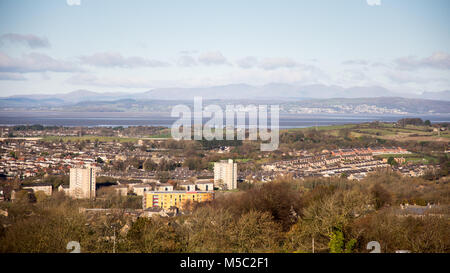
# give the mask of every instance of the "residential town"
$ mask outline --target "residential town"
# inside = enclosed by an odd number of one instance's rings
[[[67,175],[72,167],[82,164],[96,164],[100,162],[122,162],[131,158],[136,158],[142,160],[152,160],[157,164],[163,160],[173,162],[177,167],[170,171],[170,178],[181,181],[186,181],[192,177],[201,177],[212,178],[214,174],[212,170],[194,171],[182,166],[184,156],[173,156],[163,150],[149,149],[140,140],[133,144],[113,141],[102,142],[96,141],[83,143],[75,142],[48,142],[32,139],[4,139],[0,144],[1,153],[0,164],[0,175],[8,179],[32,177],[42,173],[54,175]],[[321,176],[326,177],[347,173],[351,178],[356,178],[363,176],[368,172],[388,166],[386,160],[376,159],[375,155],[406,155],[412,153],[399,147],[388,148],[384,147],[357,149],[324,150],[320,153],[311,153],[305,150],[289,152],[289,156],[296,159],[271,162],[263,165],[262,170],[253,174],[253,178],[260,178],[264,181],[271,181],[278,174],[291,174],[295,177]],[[127,166],[126,173],[119,169],[107,168],[99,169],[99,175],[130,180],[136,179],[145,182],[157,182],[156,171],[149,170]],[[400,166],[395,168],[406,175],[415,176],[421,176],[426,164],[416,164],[407,168]],[[238,175],[238,181],[245,181],[250,173],[243,172]],[[396,158],[398,162],[402,158]]]
[[[138,126],[125,128],[21,126],[3,128],[4,137],[0,139],[0,199],[2,227],[11,231],[14,208],[41,207],[56,211],[61,207],[61,213],[70,213],[75,217],[82,217],[83,227],[93,232],[95,238],[107,246],[90,246],[92,252],[108,249],[111,241],[110,229],[104,230],[105,225],[117,230],[121,251],[132,251],[124,243],[132,241],[138,244],[139,240],[131,238],[143,221],[148,225],[157,224],[164,233],[191,234],[191,221],[213,225],[218,219],[212,220],[207,217],[231,217],[228,221],[250,222],[265,227],[261,213],[270,212],[269,224],[291,227],[305,222],[298,221],[300,213],[309,213],[301,207],[306,201],[310,207],[316,206],[314,194],[323,190],[331,192],[320,194],[321,198],[331,198],[328,203],[343,197],[339,192],[347,194],[361,193],[356,202],[345,205],[347,198],[330,207],[361,206],[358,213],[370,215],[378,211],[392,211],[395,222],[412,216],[419,221],[428,215],[447,217],[442,211],[446,206],[445,191],[447,184],[448,163],[447,158],[448,147],[437,141],[424,143],[391,141],[375,137],[362,138],[357,135],[369,130],[391,130],[390,124],[370,123],[351,128],[347,127],[312,128],[282,131],[280,135],[280,148],[272,152],[260,152],[258,143],[247,141],[177,141],[167,136],[167,128]],[[292,250],[288,240],[281,240],[284,248]],[[215,241],[210,247],[203,245],[199,249],[215,250]],[[328,249],[325,238],[321,243],[322,250]],[[336,188],[343,189],[328,197]],[[177,242],[164,239],[159,243]],[[43,212],[40,217],[52,217]],[[227,228],[223,222],[218,229]],[[138,233],[147,237],[148,231]],[[266,233],[264,241],[272,237]],[[139,250],[142,246],[135,246],[131,249]],[[291,236],[289,231],[283,231],[286,236]],[[420,130],[430,131],[426,126]],[[212,225],[208,230],[218,228]],[[237,216],[227,216],[230,212]]]
[[[339,176],[343,175],[349,179],[355,179],[359,180],[364,177],[370,172],[382,168],[390,167],[386,159],[378,159],[373,156],[380,155],[407,155],[412,153],[400,147],[387,148],[383,147],[378,148],[356,149],[323,150],[321,154],[313,154],[303,151],[292,154],[297,156],[298,159],[269,163],[263,166],[264,170],[270,173],[277,173],[282,175],[291,174],[295,177],[299,177],[318,176],[322,177]],[[393,166],[394,169],[399,171],[405,175],[416,177],[424,174],[424,169],[428,167],[424,164],[404,166]],[[394,158],[398,162],[404,162],[404,158]],[[266,173],[267,177],[271,176]]]
[[[144,197],[141,205],[145,208],[152,207],[148,200],[161,198],[169,192],[172,199],[166,202],[152,202],[162,208],[168,208],[173,205],[183,206],[175,202],[176,198],[183,199],[180,190],[198,192],[195,201],[214,199],[214,194],[209,194],[204,199],[200,194],[211,192],[215,189],[226,190],[238,189],[238,183],[270,182],[281,176],[291,176],[296,179],[311,177],[342,177],[351,180],[361,180],[369,173],[381,169],[390,168],[406,176],[417,177],[424,175],[425,171],[431,167],[427,164],[418,162],[406,164],[405,156],[412,155],[410,151],[400,147],[377,147],[328,150],[324,149],[319,153],[306,150],[292,150],[281,155],[289,159],[270,161],[261,165],[259,170],[250,170],[246,168],[238,171],[238,163],[230,159],[211,163],[210,167],[203,169],[191,169],[184,164],[187,159],[186,155],[179,153],[173,153],[167,143],[171,139],[142,137],[138,130],[148,133],[158,133],[159,128],[77,128],[52,128],[37,126],[14,131],[14,135],[20,134],[15,138],[4,138],[0,140],[0,176],[7,180],[23,181],[22,189],[42,191],[51,196],[52,190],[62,191],[71,196],[77,196],[70,191],[74,172],[84,166],[95,169],[95,177],[108,177],[116,182],[112,186],[117,194],[124,196],[131,194]],[[70,181],[57,185],[46,184],[42,182],[42,176],[68,176],[70,173]],[[221,146],[204,151],[207,153],[220,155],[224,158],[229,155],[233,147]],[[100,134],[98,138],[81,138],[77,140],[45,139],[48,134],[55,134],[51,137],[65,137]],[[123,137],[110,139],[102,137],[106,134]],[[395,156],[394,163],[388,161],[388,156]],[[132,133],[134,138],[124,136],[124,132]],[[13,133],[9,128],[3,128],[3,132]],[[95,198],[96,184],[93,195],[84,197]],[[154,193],[146,199],[148,192]],[[1,198],[6,197],[4,189]],[[154,166],[166,166],[161,169]],[[131,141],[120,141],[124,139]]]

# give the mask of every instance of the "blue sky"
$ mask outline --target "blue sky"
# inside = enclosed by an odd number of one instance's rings
[[[144,0],[0,0],[0,96],[39,93],[62,93],[80,89],[99,91],[139,92],[160,87],[194,87],[240,83],[259,85],[275,82],[303,85],[316,84],[351,86],[382,86],[397,92],[419,93],[423,91],[450,90],[450,0],[296,0],[260,1],[166,0],[156,1]]]

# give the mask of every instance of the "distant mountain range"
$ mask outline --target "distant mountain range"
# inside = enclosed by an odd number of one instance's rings
[[[219,86],[196,88],[165,88],[155,89],[140,93],[132,93],[110,92],[102,93],[86,90],[77,90],[69,93],[48,95],[50,94],[18,95],[8,97],[8,99],[29,99],[51,103],[62,101],[74,103],[82,101],[132,99],[139,100],[143,99],[148,100],[190,100],[195,96],[201,96],[205,99],[250,99],[254,100],[263,99],[313,99],[346,98],[390,97],[398,97],[428,99],[445,100],[450,101],[450,90],[438,92],[424,92],[420,95],[403,93],[396,93],[382,87],[377,86],[344,88],[339,86],[315,85],[308,85],[304,86],[289,84],[272,83],[261,86],[253,86],[245,84],[236,84]],[[7,98],[0,98],[3,100]]]
[[[450,90],[439,92],[424,92],[420,95],[410,94],[399,94],[379,86],[345,88],[337,86],[313,85],[300,86],[298,85],[273,83],[261,86],[253,86],[245,84],[238,84],[200,88],[169,88],[155,89],[139,93],[108,92],[102,93],[86,90],[78,90],[64,94],[46,94],[18,95],[0,98],[0,110],[40,110],[63,111],[170,111],[171,106],[181,101],[192,102],[194,96],[199,96],[206,100],[221,101],[222,105],[226,101],[234,102],[259,103],[263,102],[280,104],[285,112],[306,113],[320,112],[320,108],[328,109],[326,113],[335,113],[367,111],[375,113],[424,113],[428,114],[439,113],[450,113]]]

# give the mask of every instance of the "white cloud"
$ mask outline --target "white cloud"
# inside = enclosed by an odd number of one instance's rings
[[[118,53],[104,52],[101,53],[96,53],[92,55],[88,56],[80,56],[79,59],[84,63],[92,66],[105,67],[121,67],[125,68],[148,67],[159,67],[168,66],[168,63],[136,56],[128,57],[124,57]]]
[[[180,53],[178,54],[187,55],[196,54],[199,52],[196,50],[182,50],[178,52]]]
[[[143,88],[145,89],[157,87],[161,88],[184,87],[201,87],[234,84],[244,83],[258,85],[273,83],[296,83],[300,82],[306,84],[320,83],[329,79],[329,77],[325,72],[318,68],[313,66],[300,65],[293,69],[236,69],[235,65],[233,69],[228,69],[224,71],[215,73],[198,73],[192,70],[185,70],[179,73],[161,74],[154,74],[146,76],[142,75],[112,75],[110,74],[98,75],[90,73],[78,73],[69,78],[67,82],[74,85],[111,88]],[[180,69],[175,66],[170,69]]]
[[[368,79],[365,73],[360,70],[343,70],[341,74],[346,78],[356,83],[359,83]]]
[[[436,52],[431,55],[431,56],[426,58],[421,61],[423,65],[441,69],[450,69],[450,55],[446,53],[442,52]]]
[[[260,63],[260,67],[266,70],[272,70],[280,68],[291,68],[298,67],[299,65],[295,60],[288,58],[266,58]]]
[[[399,58],[393,61],[397,64],[399,69],[406,70],[413,70],[421,68],[429,68],[445,70],[450,70],[450,55],[444,52],[434,52],[431,56],[424,58],[418,58],[414,56],[408,56]]]
[[[234,84],[240,84],[242,83],[254,85],[263,85],[273,83],[308,84],[314,84],[321,83],[329,79],[327,74],[319,69],[304,69],[300,67],[296,69],[278,69],[272,70],[250,69],[238,70],[234,69],[229,72],[214,76],[208,76],[200,75],[197,77],[188,79],[186,82],[189,86],[194,87],[201,85],[206,86],[212,86]]]
[[[360,65],[364,66],[369,64],[369,62],[365,60],[360,60],[354,59],[356,60],[349,60],[342,62],[342,64],[347,65]]]
[[[371,6],[380,6],[381,4],[381,0],[366,0],[367,4]]]
[[[20,58],[14,58],[0,52],[0,72],[20,73],[41,72],[76,72],[81,70],[78,66],[70,62],[63,61],[55,59],[49,56],[44,54],[36,53],[25,54]]]
[[[135,88],[149,88],[153,86],[152,81],[147,78],[129,77],[120,77],[114,76],[98,77],[92,74],[81,73],[72,76],[66,81],[69,83],[75,85],[95,86],[102,87],[112,87]]]
[[[219,65],[226,64],[228,63],[226,58],[224,57],[222,53],[218,51],[213,51],[215,52],[206,52],[202,54],[198,57],[198,61],[206,65]]]
[[[0,36],[0,45],[4,44],[6,42],[17,44],[22,44],[34,49],[37,48],[46,48],[50,47],[50,44],[47,38],[43,37],[39,37],[31,34],[25,35],[14,33],[10,33]]]
[[[179,66],[187,67],[196,66],[198,64],[196,60],[193,57],[186,55],[179,57],[177,62]]]
[[[236,64],[237,63],[239,67],[246,69],[255,67],[258,63],[258,62],[257,58],[250,56],[237,60]]]
[[[67,5],[72,6],[80,6],[81,4],[81,0],[66,0]]]
[[[391,71],[390,71],[385,74],[385,76],[393,82],[398,84],[411,83],[427,83],[431,81],[435,81],[435,79],[425,78],[419,76],[415,74],[408,73],[396,71],[395,72]]]
[[[4,73],[0,72],[0,80],[20,81],[23,81],[27,79],[21,74],[15,73]]]

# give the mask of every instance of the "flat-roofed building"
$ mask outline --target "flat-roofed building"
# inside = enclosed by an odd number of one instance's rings
[[[195,184],[198,190],[203,191],[213,191],[214,189],[214,182],[212,180],[206,179],[200,179],[195,182]]]
[[[181,182],[183,183],[179,183],[179,187],[183,189],[183,190],[190,191],[195,191],[196,189],[196,185],[194,183],[188,182]]]
[[[77,168],[70,168],[70,188],[69,193],[71,197],[79,199],[87,198],[91,199],[95,198],[96,194],[96,168],[89,165]]]
[[[214,165],[214,186],[227,190],[232,190],[237,188],[237,163],[233,163],[232,159],[227,160],[223,160],[219,162],[215,162]]]
[[[173,185],[172,185],[168,183],[163,183],[156,185],[156,190],[159,191],[173,191]]]
[[[140,196],[144,196],[145,193],[152,190],[152,186],[147,184],[141,184],[143,185],[138,185],[133,187],[133,191],[136,195]]]
[[[24,186],[23,189],[31,189],[35,193],[39,191],[41,191],[45,193],[46,195],[51,196],[52,194],[52,185],[50,184],[42,183],[39,183],[28,186]]]

